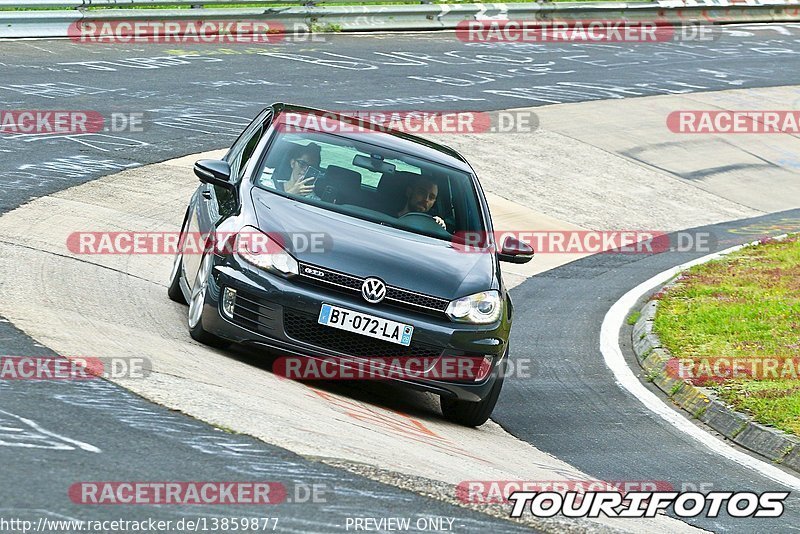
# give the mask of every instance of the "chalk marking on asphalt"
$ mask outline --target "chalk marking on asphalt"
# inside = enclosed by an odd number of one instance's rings
[[[756,242],[735,246],[716,253],[710,254],[664,271],[637,286],[629,291],[612,306],[605,316],[601,327],[600,348],[606,364],[613,373],[618,384],[638,399],[650,410],[679,430],[695,439],[714,452],[770,479],[791,488],[796,491],[800,490],[800,479],[766,462],[753,457],[736,449],[693,423],[683,415],[669,407],[654,393],[646,388],[634,374],[626,362],[619,344],[619,334],[629,311],[633,308],[643,295],[656,287],[665,283],[685,269],[717,259],[750,245],[754,245]],[[775,239],[783,239],[787,235],[783,235]]]
[[[90,444],[69,438],[47,430],[43,428],[33,421],[31,420],[3,410],[0,410],[1,413],[17,419],[44,435],[46,435],[71,444],[83,450],[90,452],[101,453],[102,450]]]

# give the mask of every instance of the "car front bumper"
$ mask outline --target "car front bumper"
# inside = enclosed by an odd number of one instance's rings
[[[347,361],[369,357],[387,357],[403,356],[425,358],[429,361],[444,358],[476,358],[491,357],[491,369],[483,380],[447,380],[424,377],[394,377],[390,375],[388,379],[416,389],[476,403],[486,397],[506,364],[508,338],[510,327],[504,316],[497,323],[488,325],[470,325],[454,323],[445,318],[383,304],[372,305],[353,295],[314,285],[292,278],[286,278],[250,266],[234,256],[217,257],[208,288],[202,322],[205,330],[230,341],[263,347],[281,356],[305,357],[321,360],[334,358]],[[407,348],[361,335],[346,332],[316,323],[323,302],[328,304],[415,326],[411,346]],[[237,304],[232,318],[222,311],[221,295],[225,287],[235,289]]]

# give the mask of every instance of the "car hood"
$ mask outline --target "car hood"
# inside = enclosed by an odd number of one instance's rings
[[[260,230],[269,234],[295,235],[297,239],[284,238],[285,247],[297,260],[361,277],[375,276],[391,285],[450,300],[493,288],[495,263],[494,255],[489,253],[468,253],[453,247],[449,242],[373,223],[300,202],[254,187],[251,191],[251,199]],[[320,233],[325,235],[324,253],[302,245],[302,237]]]

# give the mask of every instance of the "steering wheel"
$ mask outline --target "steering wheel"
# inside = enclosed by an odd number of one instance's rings
[[[418,212],[409,212],[398,218],[401,219],[406,219],[405,223],[409,226],[415,229],[427,231],[432,231],[436,230],[441,231],[448,231],[434,220],[434,216],[426,213]]]
[[[419,217],[433,219],[433,216],[427,213],[409,211],[409,212],[405,214],[398,218],[404,219],[402,218],[412,218]]]

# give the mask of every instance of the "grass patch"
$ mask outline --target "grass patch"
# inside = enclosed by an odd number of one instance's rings
[[[683,274],[674,285],[662,294],[653,328],[664,345],[676,358],[755,358],[786,359],[800,357],[800,239],[795,236],[789,240],[745,248],[720,260],[695,267]],[[733,379],[709,385],[721,398],[739,410],[749,413],[760,422],[800,436],[800,380],[794,378],[767,380],[746,377]]]
[[[218,430],[230,434],[238,435],[242,433],[237,431],[231,428],[224,425],[213,423],[212,422],[212,426]]]
[[[632,326],[636,324],[636,322],[640,319],[641,315],[640,311],[636,310],[636,311],[631,312],[627,319],[627,324]]]
[[[702,406],[696,410],[694,414],[693,413],[694,418],[699,419],[704,415],[707,410],[707,406]]]

